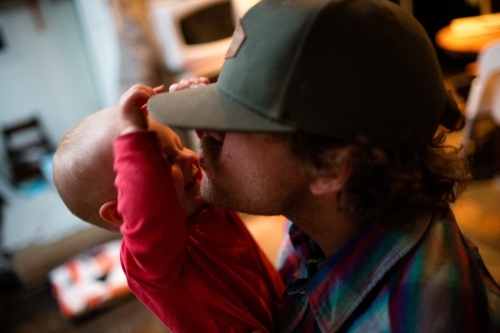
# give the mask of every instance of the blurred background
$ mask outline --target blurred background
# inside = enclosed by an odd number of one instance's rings
[[[138,81],[153,86],[163,84],[167,87],[185,77],[206,76],[216,82],[237,19],[259,0],[0,0],[0,126],[3,132],[0,147],[0,331],[9,332],[168,332],[141,303],[123,289],[123,285],[110,278],[112,271],[97,271],[87,280],[74,281],[64,288],[81,288],[73,299],[81,297],[81,307],[63,312],[63,293],[55,275],[67,274],[65,264],[74,258],[84,273],[102,256],[111,256],[113,252],[103,245],[119,240],[119,235],[92,227],[71,215],[60,201],[51,181],[51,157],[58,143],[67,131],[83,118],[101,109],[115,105],[120,95]],[[469,189],[453,207],[463,231],[476,242],[495,278],[500,281],[500,82],[500,54],[485,56],[486,52],[500,42],[500,0],[393,0],[420,21],[433,41],[442,67],[443,79],[469,120],[467,131],[449,139],[452,145],[463,144],[472,163],[474,179]],[[284,229],[284,217],[241,216],[274,264]],[[197,140],[191,131],[178,131],[185,144],[197,151]],[[473,91],[475,103],[470,102]]]

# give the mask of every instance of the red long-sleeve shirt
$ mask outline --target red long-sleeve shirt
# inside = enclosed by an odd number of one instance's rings
[[[273,333],[272,304],[283,292],[283,285],[277,272],[260,249],[242,222],[234,212],[212,207],[186,220],[185,213],[181,207],[171,177],[171,166],[162,155],[155,134],[151,132],[136,132],[117,137],[114,144],[116,179],[115,183],[118,190],[118,209],[124,220],[121,230],[123,237],[121,256],[122,264],[131,290],[145,304],[174,332],[250,332],[254,330]]]

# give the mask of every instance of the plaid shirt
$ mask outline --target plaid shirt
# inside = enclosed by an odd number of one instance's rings
[[[321,265],[322,251],[307,235],[290,222],[289,236],[284,243],[279,262],[280,272],[287,286],[286,291],[276,305],[274,318],[277,332],[426,332],[464,332],[471,333],[500,332],[500,289],[485,267],[475,246],[460,231],[451,212],[444,219],[432,218],[423,219],[403,230],[389,232],[376,225],[371,225],[333,256]]]

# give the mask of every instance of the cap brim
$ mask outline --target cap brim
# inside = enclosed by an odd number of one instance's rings
[[[175,128],[229,131],[285,132],[291,132],[294,128],[273,121],[242,105],[227,97],[217,89],[217,83],[179,91],[170,93],[161,93],[150,98],[147,105],[149,114],[158,121]]]

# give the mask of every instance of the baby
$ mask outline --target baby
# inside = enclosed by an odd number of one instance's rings
[[[118,108],[105,109],[88,117],[78,124],[63,138],[56,151],[53,168],[55,183],[61,197],[71,211],[85,221],[104,228],[121,231],[123,235],[121,261],[130,288],[162,321],[172,332],[273,332],[272,305],[285,289],[280,277],[258,246],[238,216],[233,212],[207,205],[200,195],[199,186],[203,174],[198,164],[198,158],[194,152],[183,146],[179,138],[170,128],[147,117],[145,105],[149,97],[163,90],[136,84],[122,96]],[[208,83],[206,79],[193,79],[174,86],[173,91]]]

